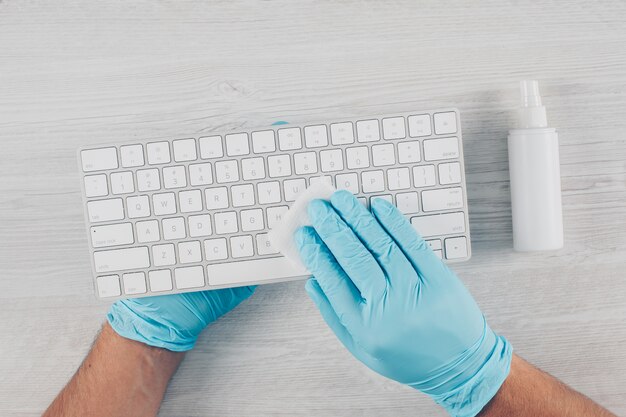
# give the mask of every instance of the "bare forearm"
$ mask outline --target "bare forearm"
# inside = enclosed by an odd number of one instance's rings
[[[529,416],[538,417],[616,417],[615,415],[595,403],[585,396],[575,391],[553,377],[536,368],[519,357],[514,355],[512,361],[510,373],[498,393],[479,415],[481,417],[494,417],[498,416],[517,417],[525,417]]]
[[[157,348],[123,338],[115,333],[107,323],[103,327],[92,349],[74,376],[46,411],[43,417],[114,416],[125,416],[140,417],[156,415],[169,380],[182,360],[184,354]]]

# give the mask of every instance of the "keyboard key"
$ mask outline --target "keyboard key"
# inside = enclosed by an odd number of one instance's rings
[[[310,148],[324,147],[328,145],[328,137],[327,130],[325,125],[317,125],[313,126],[308,126],[304,128],[305,142],[305,147]]]
[[[262,255],[277,254],[278,252],[271,244],[267,233],[256,234],[257,254]]]
[[[115,195],[133,193],[135,190],[132,172],[121,172],[117,173],[112,173],[110,177],[112,193]]]
[[[237,161],[233,160],[228,161],[220,161],[215,163],[216,177],[218,183],[226,183],[235,182],[239,181],[239,171],[237,165]]]
[[[139,143],[135,145],[121,146],[120,151],[121,161],[122,167],[127,168],[143,166],[145,163],[144,159],[143,148]]]
[[[445,134],[449,134],[456,133],[457,129],[456,114],[455,112],[445,112],[441,113],[435,113],[433,117],[434,121],[435,133],[438,135]]]
[[[241,207],[254,205],[255,201],[254,188],[252,184],[246,184],[242,185],[231,186],[231,199],[233,207]]]
[[[182,239],[186,237],[185,224],[183,217],[178,217],[174,218],[162,219],[163,237],[165,240],[169,240]]]
[[[466,237],[456,237],[452,238],[445,239],[445,253],[446,259],[458,259],[467,257],[468,253],[467,246],[467,241]]]
[[[357,132],[357,140],[362,143],[369,142],[380,141],[380,132],[379,121],[375,119],[370,120],[360,121],[356,122]]]
[[[92,175],[84,177],[85,195],[90,198],[95,197],[99,197],[106,196],[108,193],[107,179],[106,174],[100,174],[98,175]]]
[[[202,194],[200,190],[188,190],[179,192],[179,202],[180,212],[183,213],[197,212],[202,210]]]
[[[411,187],[410,176],[410,171],[408,167],[403,167],[399,168],[395,168],[387,170],[387,175],[388,189],[392,191],[398,190],[407,189]]]
[[[288,155],[279,155],[277,156],[272,156],[268,157],[269,176],[273,178],[291,176],[291,166],[290,159]]]
[[[422,203],[423,211],[427,212],[462,208],[464,204],[462,188],[458,187],[453,188],[441,189],[422,191]]]
[[[367,171],[361,173],[362,181],[363,193],[369,193],[380,192],[384,191],[384,175],[382,170],[375,171]]]
[[[94,226],[90,228],[92,245],[95,248],[114,246],[130,244],[134,242],[132,223],[120,223],[122,224],[117,224],[102,226]]]
[[[127,205],[128,217],[132,219],[135,218],[141,218],[150,216],[150,207],[149,200],[148,196],[142,195],[144,196],[140,196],[128,197],[126,200]]]
[[[227,212],[217,213],[214,215],[215,223],[215,232],[218,234],[225,234],[234,233],[238,231],[237,218],[237,214],[233,211]]]
[[[410,214],[419,212],[418,192],[407,192],[405,193],[400,193],[396,194],[396,205],[399,210],[404,214]]]
[[[169,147],[169,143],[166,141],[150,143],[146,144],[146,149],[148,160],[148,164],[153,165],[170,163],[171,159]]]
[[[461,182],[461,167],[459,162],[454,162],[452,163],[438,164],[439,177],[439,181],[441,185],[457,184]]]
[[[429,240],[426,240],[426,244],[427,242],[432,250],[441,250],[442,248],[442,246],[441,239],[433,239]]]
[[[202,266],[195,266],[191,267],[175,268],[174,273],[176,284],[177,289],[199,288],[205,286],[204,274],[204,270]]]
[[[259,259],[207,265],[207,274],[210,285],[239,284],[295,277],[306,277],[311,275],[303,268],[296,266],[285,257],[276,257],[272,258]]]
[[[365,146],[346,148],[346,163],[348,169],[355,169],[366,168],[370,166],[369,155],[369,151],[368,147]]]
[[[94,252],[94,262],[96,273],[123,270],[148,268],[150,264],[148,252],[148,247],[134,247],[132,248],[111,250]]]
[[[421,157],[420,152],[419,141],[410,141],[408,142],[401,142],[397,144],[398,150],[398,159],[399,163],[403,164],[408,163],[414,163],[419,162]]]
[[[175,214],[177,210],[176,205],[175,195],[172,191],[167,193],[153,194],[152,198],[153,202],[153,206],[154,214],[158,216],[163,215]]]
[[[343,122],[341,123],[335,123],[330,125],[331,135],[331,144],[336,145],[350,144],[354,143],[354,135],[352,122]]]
[[[164,187],[167,189],[183,188],[187,186],[187,183],[185,171],[185,166],[174,166],[172,167],[166,167],[162,169],[163,175],[163,179]]]
[[[240,212],[241,224],[241,228],[243,232],[255,231],[264,229],[263,213],[263,209],[253,209],[249,210],[243,210]]]
[[[117,198],[107,200],[91,201],[87,203],[87,207],[89,219],[91,223],[100,222],[105,222],[124,219],[124,211],[122,199]]]
[[[432,186],[436,185],[435,170],[434,165],[427,165],[423,166],[413,167],[413,175],[414,185],[416,188]]]
[[[176,262],[175,253],[175,249],[174,244],[164,244],[160,245],[156,245],[152,247],[152,252],[154,264],[156,266],[165,266],[174,265]]]
[[[199,241],[192,241],[188,242],[179,242],[178,247],[179,260],[181,264],[193,263],[202,261],[201,246]]]
[[[145,274],[142,272],[131,273],[123,274],[123,279],[124,293],[127,295],[143,294],[147,292],[147,290],[145,278]]]
[[[115,147],[109,147],[100,149],[84,150],[80,152],[83,172],[87,172],[116,169],[118,168],[117,151]]]
[[[142,192],[147,191],[154,191],[160,189],[160,180],[159,173],[158,169],[154,168],[155,169],[150,169],[140,170],[136,171],[137,181],[137,185],[138,191]]]
[[[159,241],[160,239],[159,225],[157,220],[148,220],[146,221],[135,222],[135,226],[137,235],[138,242],[143,243],[150,242]]]
[[[259,204],[268,204],[277,203],[281,201],[280,188],[280,183],[277,181],[273,181],[269,182],[263,182],[257,184],[257,192],[258,196]]]
[[[324,150],[320,152],[320,160],[321,168],[322,172],[329,172],[340,171],[344,169],[343,157],[341,149],[333,149],[331,150]]]
[[[294,154],[294,168],[297,175],[303,175],[314,174],[318,172],[317,160],[317,156],[315,152],[305,152],[303,153],[298,153]]]
[[[242,175],[243,179],[247,181],[252,180],[262,179],[266,177],[265,170],[265,166],[264,159],[260,157],[256,158],[252,158],[242,159],[241,163],[242,169]]]
[[[288,206],[278,206],[276,207],[272,207],[268,208],[266,212],[267,216],[268,228],[271,229],[282,221],[283,217],[288,210]]]
[[[203,214],[201,215],[189,216],[188,219],[189,233],[190,237],[198,237],[207,236],[211,235],[212,231],[210,216],[209,214]]]
[[[296,127],[292,128],[279,129],[278,132],[279,149],[283,151],[296,150],[302,148],[302,141],[300,129]]]
[[[430,115],[426,114],[420,115],[414,115],[408,117],[409,134],[410,137],[417,137],[430,136],[432,133],[430,118]]]
[[[115,297],[121,295],[121,291],[120,286],[119,279],[118,275],[108,275],[104,276],[99,276],[96,281],[97,283],[98,293],[101,298]]]
[[[310,185],[316,184],[317,183],[324,182],[329,185],[334,186],[332,176],[328,175],[323,175],[321,176],[311,177],[309,180]]]
[[[284,196],[286,202],[295,201],[298,195],[306,189],[306,183],[305,179],[291,179],[289,180],[285,180],[283,184],[284,190]]]
[[[193,164],[189,165],[189,178],[191,186],[196,186],[209,185],[213,183],[213,180],[211,168],[211,163],[201,163],[199,164]]]
[[[253,247],[253,243],[252,236],[249,235],[230,237],[231,253],[232,258],[239,258],[252,256],[254,254]]]
[[[426,161],[430,161],[459,158],[460,154],[459,153],[458,139],[454,136],[449,138],[434,139],[424,140],[423,144],[424,148],[424,157]]]
[[[221,136],[211,136],[207,137],[203,137],[199,138],[200,156],[203,159],[212,159],[219,158],[223,157],[223,149]]]
[[[463,233],[465,232],[465,216],[463,212],[455,212],[453,213],[449,213],[412,217],[410,222],[423,238],[440,235],[445,235]]]
[[[195,139],[183,139],[179,140],[174,140],[173,142],[174,160],[177,162],[183,162],[196,160],[197,158],[196,146]]]
[[[212,210],[228,208],[229,206],[228,191],[226,187],[217,187],[215,188],[209,188],[205,190],[205,198],[206,206],[207,210]]]
[[[404,117],[394,117],[390,118],[385,118],[382,120],[383,130],[383,135],[384,139],[389,140],[401,139],[406,137],[406,131],[405,126]]]
[[[227,259],[228,256],[226,240],[225,238],[220,238],[216,239],[204,240],[205,258],[208,261],[222,260]]]
[[[436,256],[440,259],[443,259],[443,251],[441,250],[435,250],[433,251]]]
[[[372,146],[372,155],[373,165],[376,167],[384,166],[395,165],[395,157],[394,148],[393,144],[384,144],[382,145],[376,145]]]
[[[150,271],[149,274],[150,288],[152,292],[158,292],[169,291],[173,289],[171,275],[171,270],[158,270],[156,271]]]
[[[276,149],[275,138],[275,134],[273,130],[267,130],[265,131],[253,132],[251,136],[252,138],[252,144],[253,152],[257,154],[262,153],[274,152]]]
[[[359,187],[358,174],[354,173],[348,173],[346,174],[340,174],[336,175],[336,187],[339,189],[344,189],[349,191],[354,194],[359,194]]]
[[[237,156],[246,155],[250,153],[249,148],[248,137],[247,133],[238,133],[236,134],[231,134],[225,135],[226,150],[227,156]]]

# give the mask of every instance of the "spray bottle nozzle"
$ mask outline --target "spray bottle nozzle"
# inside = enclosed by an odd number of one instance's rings
[[[543,128],[547,127],[546,109],[542,104],[542,102],[539,90],[539,84],[537,80],[520,80],[521,106],[519,113],[518,128]]]
[[[539,90],[539,85],[537,80],[521,80],[520,83],[521,96],[522,102],[521,101],[522,107],[538,107],[542,105],[541,98]]]

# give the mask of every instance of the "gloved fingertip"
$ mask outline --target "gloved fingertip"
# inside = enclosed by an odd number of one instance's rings
[[[313,199],[309,204],[307,208],[307,212],[311,221],[311,222],[315,223],[319,219],[323,217],[327,214],[329,209],[328,204],[326,201],[318,199]]]
[[[295,230],[294,236],[294,240],[298,248],[301,249],[304,245],[309,244],[314,242],[314,229],[309,226],[303,226]]]
[[[380,198],[375,198],[377,199],[372,199],[371,203],[371,207],[375,214],[378,213],[383,215],[387,215],[392,213],[393,212],[395,208],[391,203],[384,199]]]
[[[354,196],[351,192],[342,189],[334,192],[331,197],[330,201],[335,207],[340,206],[344,206],[347,204],[351,204],[354,202],[358,202]]]
[[[306,281],[305,286],[305,290],[309,296],[315,303],[315,304],[319,305],[319,304],[321,300],[320,294],[322,290],[319,284],[315,278],[311,278]]]

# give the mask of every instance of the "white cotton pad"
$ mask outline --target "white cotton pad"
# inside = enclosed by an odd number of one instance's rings
[[[309,203],[315,199],[329,200],[331,196],[336,190],[333,186],[323,180],[313,184],[300,194],[292,204],[280,223],[269,232],[269,237],[271,245],[280,252],[295,265],[305,268],[301,261],[300,255],[295,243],[294,238],[295,231],[299,228],[303,226],[311,225],[308,215],[307,210]]]

